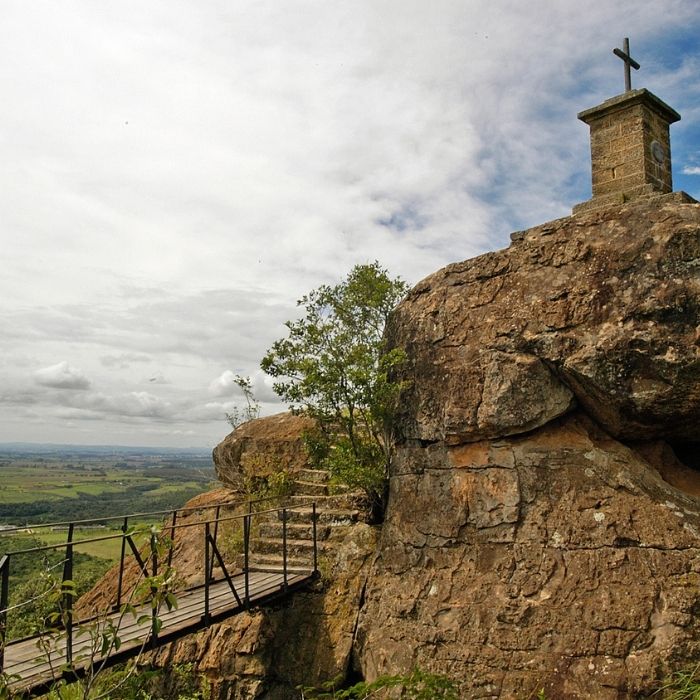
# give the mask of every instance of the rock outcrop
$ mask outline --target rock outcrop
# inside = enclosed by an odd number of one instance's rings
[[[515,234],[510,248],[445,268],[418,284],[393,315],[389,329],[390,344],[404,348],[409,358],[402,378],[410,381],[395,425],[401,439],[391,473],[389,507],[361,615],[355,649],[357,668],[367,679],[418,667],[451,675],[462,683],[464,698],[528,698],[544,687],[548,698],[639,698],[651,693],[666,673],[696,661],[700,650],[700,494],[695,440],[700,443],[700,205],[681,203],[673,196],[564,219]]]
[[[558,220],[514,235],[510,248],[446,267],[417,285],[392,318],[389,331],[392,343],[409,350],[411,389],[405,395],[398,423],[406,439],[443,440],[452,444],[519,433],[543,425],[569,410],[576,400],[609,434],[625,439],[648,439],[655,436],[679,440],[699,440],[700,360],[698,356],[700,287],[700,241],[697,204],[658,203],[661,198],[632,206],[608,208],[589,215]]]
[[[314,427],[313,421],[307,417],[286,412],[246,422],[239,426],[215,447],[213,457],[217,476],[222,483],[234,489],[241,490],[245,485],[246,480],[252,477],[264,477],[282,469],[292,472],[307,467],[308,455],[304,445],[303,432]]]

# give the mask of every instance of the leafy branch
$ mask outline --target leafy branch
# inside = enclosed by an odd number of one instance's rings
[[[287,402],[293,411],[303,411],[316,420],[317,430],[308,436],[307,445],[318,466],[329,469],[336,481],[364,489],[372,502],[381,506],[388,466],[392,456],[394,439],[390,423],[403,385],[393,380],[396,369],[405,361],[405,353],[399,349],[387,350],[383,335],[388,316],[408,289],[403,280],[390,278],[387,271],[376,262],[355,266],[343,282],[334,286],[324,285],[304,296],[297,303],[305,312],[300,319],[286,322],[288,336],[275,342],[261,361],[261,368],[276,380],[273,386],[275,392]]]

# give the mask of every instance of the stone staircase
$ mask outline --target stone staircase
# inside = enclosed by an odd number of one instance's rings
[[[287,569],[290,573],[310,570],[313,566],[313,545],[312,504],[316,502],[317,526],[317,550],[320,558],[327,549],[334,531],[357,522],[361,512],[357,506],[358,494],[349,492],[331,495],[329,487],[330,474],[325,470],[302,469],[297,472],[292,494],[284,500],[287,507],[294,510],[287,510]],[[252,529],[249,559],[249,567],[254,570],[279,571],[283,570],[283,524],[278,511],[255,516]]]

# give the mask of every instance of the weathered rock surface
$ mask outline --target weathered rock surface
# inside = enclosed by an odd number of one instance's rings
[[[311,429],[315,423],[307,417],[286,412],[250,421],[239,426],[214,448],[213,457],[217,475],[220,481],[235,489],[241,489],[247,477],[267,476],[283,468],[292,472],[307,467],[308,455],[305,449],[302,436],[305,430]]]
[[[419,283],[394,315],[388,332],[392,345],[409,348],[411,389],[404,398],[398,425],[406,439],[443,440],[455,444],[532,430],[565,413],[577,401],[610,434],[626,439],[648,439],[654,436],[684,440],[700,440],[699,408],[700,404],[700,205],[675,204],[660,198],[635,205],[605,209],[588,215],[558,220],[514,235],[510,248],[446,267]]]
[[[382,673],[403,673],[417,665],[461,680],[463,698],[529,698],[543,687],[550,698],[640,698],[652,693],[667,672],[696,663],[700,649],[700,478],[688,458],[700,437],[700,206],[656,200],[561,220],[515,235],[511,248],[447,267],[420,283],[398,309],[390,323],[390,342],[407,350],[405,378],[413,381],[402,400],[396,428],[402,437],[392,469],[389,507],[359,622],[355,651],[357,669],[369,680]]]
[[[403,447],[391,481],[390,512],[381,537],[380,554],[370,578],[358,636],[357,653],[366,676],[400,672],[415,665],[451,675],[465,681],[465,697],[524,698],[542,686],[552,698],[635,698],[653,689],[660,673],[683,661],[690,662],[700,650],[700,511],[698,500],[671,487],[633,451],[596,428],[588,418],[575,414],[538,430],[531,435],[452,446],[441,442],[427,448],[415,445]]]

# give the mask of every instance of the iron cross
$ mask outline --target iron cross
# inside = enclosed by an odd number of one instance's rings
[[[625,91],[631,91],[631,75],[630,66],[636,70],[640,69],[640,64],[630,57],[629,38],[624,38],[623,43],[623,51],[617,48],[613,49],[613,53],[623,61],[625,65]]]

